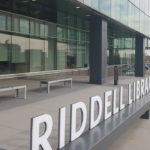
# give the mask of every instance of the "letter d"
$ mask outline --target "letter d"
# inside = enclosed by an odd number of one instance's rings
[[[70,141],[72,141],[76,139],[81,136],[84,131],[86,124],[87,118],[87,114],[86,105],[82,102],[77,102],[79,103],[72,104],[71,109],[71,131],[70,136],[71,134]],[[76,128],[77,120],[77,110],[80,109],[82,113],[82,121],[80,129],[77,131],[76,130],[77,126]]]

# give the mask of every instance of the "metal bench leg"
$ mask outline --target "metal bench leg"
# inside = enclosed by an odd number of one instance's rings
[[[19,89],[16,89],[16,93],[15,97],[18,97],[19,95]]]
[[[64,86],[66,86],[66,81],[64,81]]]
[[[26,86],[24,89],[24,99],[26,99]]]
[[[40,85],[40,91],[41,93],[42,86],[41,82]]]
[[[50,84],[48,82],[47,87],[47,92],[49,95],[50,89]]]
[[[70,82],[70,88],[72,88],[72,79]]]

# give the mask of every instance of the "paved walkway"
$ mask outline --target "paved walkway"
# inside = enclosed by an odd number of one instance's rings
[[[66,144],[69,140],[70,116],[70,104],[81,101],[86,103],[88,109],[89,107],[89,97],[97,95],[101,96],[103,100],[105,90],[106,91],[114,88],[117,86],[114,86],[111,78],[107,80],[106,84],[101,86],[99,85],[93,85],[88,83],[88,76],[83,76],[78,77],[74,76],[73,79],[73,88],[62,88],[62,85],[58,85],[52,88],[51,94],[47,94],[45,87],[40,93],[39,86],[39,78],[10,79],[4,80],[0,80],[0,85],[19,84],[26,84],[28,88],[27,96],[27,100],[22,99],[18,98],[14,98],[14,92],[9,92],[10,97],[6,96],[6,94],[1,94],[0,99],[0,148],[6,150],[29,150],[30,142],[30,118],[40,115],[44,113],[50,114],[54,120],[54,128],[52,134],[50,138],[50,143],[54,150],[58,149],[57,148],[58,122],[58,109],[63,106],[67,107],[66,128]],[[145,135],[145,131],[146,133],[147,142],[150,137],[150,133],[148,137],[148,124],[150,124],[150,121],[144,120],[138,120],[140,121],[136,124],[136,128],[132,127],[129,132],[129,134],[125,134],[119,139],[114,143],[110,150],[125,150],[129,150],[131,149],[125,146],[126,144],[130,144],[137,142],[138,136],[136,135]],[[139,78],[131,77],[121,77],[119,85],[124,85],[125,87],[124,99],[125,97],[127,100],[127,84],[132,82]],[[132,135],[131,133],[135,133],[135,136]],[[88,126],[87,124],[86,130],[88,130]],[[140,134],[139,128],[141,128],[141,132]],[[143,139],[142,143],[146,142]],[[82,119],[79,117],[78,115],[78,119]],[[150,142],[148,143],[150,148]],[[126,140],[123,138],[127,138]],[[134,141],[133,143],[133,139],[134,137]]]
[[[109,146],[108,150],[149,150],[150,148],[150,120],[147,120],[139,119],[139,121],[138,121],[131,126],[132,127],[128,129],[127,132],[126,132],[119,137],[116,141]]]

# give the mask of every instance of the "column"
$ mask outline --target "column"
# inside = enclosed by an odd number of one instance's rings
[[[100,16],[92,16],[91,18],[90,35],[90,83],[95,84],[103,84],[105,81],[107,73],[106,74],[107,70],[107,23],[106,21],[101,19]]]
[[[144,58],[144,52],[145,48],[144,43],[144,37],[140,35],[138,35],[136,36],[135,45],[135,76],[138,77],[144,77],[145,73],[145,69]]]

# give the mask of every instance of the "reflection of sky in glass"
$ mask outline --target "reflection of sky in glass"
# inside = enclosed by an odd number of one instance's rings
[[[111,6],[110,2],[111,4],[110,0],[99,0],[100,2],[99,6],[100,4],[100,11],[101,11],[109,16],[110,16],[110,6]]]
[[[115,19],[127,25],[135,30],[136,30],[142,33],[150,36],[150,4],[150,0],[84,0],[84,2],[85,4],[90,6],[108,16],[110,16]],[[145,11],[145,14],[141,14],[143,10],[144,13]],[[147,16],[146,15],[146,14],[149,15],[149,17]],[[83,2],[82,0],[81,2]]]

